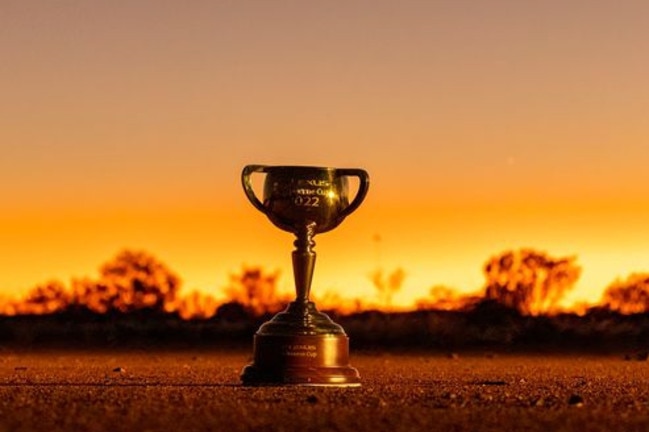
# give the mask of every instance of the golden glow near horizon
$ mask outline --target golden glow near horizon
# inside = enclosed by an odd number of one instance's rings
[[[482,286],[481,267],[489,256],[510,248],[533,247],[557,256],[577,254],[584,273],[569,300],[597,300],[605,285],[634,271],[649,271],[649,203],[649,81],[649,33],[645,21],[649,4],[638,2],[551,1],[533,4],[510,1],[479,2],[468,7],[452,1],[308,3],[302,2],[196,2],[142,1],[125,4],[74,2],[63,4],[30,0],[5,2],[0,20],[0,151],[0,295],[13,295],[54,277],[63,281],[95,273],[97,266],[125,247],[146,249],[181,274],[185,288],[216,293],[244,263],[283,269],[282,286],[291,291],[290,256],[292,237],[276,229],[246,201],[239,183],[240,169],[248,163],[321,165],[365,168],[373,178],[366,202],[334,231],[318,236],[314,293],[330,290],[349,296],[375,296],[368,274],[378,267],[406,270],[404,286],[394,302],[406,306],[438,284],[472,292]]]

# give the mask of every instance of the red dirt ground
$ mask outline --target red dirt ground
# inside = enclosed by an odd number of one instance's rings
[[[248,388],[239,385],[238,372],[248,361],[249,353],[225,351],[183,352],[84,352],[78,351],[20,352],[0,351],[0,431],[145,431],[309,431],[322,430],[345,431],[485,431],[489,430],[528,431],[649,431],[649,361],[625,361],[622,357],[487,355],[391,354],[352,353],[352,362],[362,375],[363,385],[359,388],[266,387]]]

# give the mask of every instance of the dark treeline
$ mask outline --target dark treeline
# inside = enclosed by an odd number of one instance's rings
[[[418,309],[408,312],[388,312],[369,308],[358,301],[353,311],[338,307],[335,301],[317,301],[350,335],[353,346],[362,348],[385,347],[439,349],[573,349],[597,351],[618,350],[642,350],[649,345],[649,275],[637,274],[613,283],[606,289],[601,302],[577,313],[557,313],[557,304],[578,279],[581,271],[575,257],[557,258],[529,249],[502,253],[491,258],[484,264],[485,284],[482,290],[473,295],[459,295],[448,289],[432,288],[429,296],[418,301]],[[208,296],[194,293],[184,296],[180,294],[181,279],[163,263],[145,252],[123,251],[100,268],[99,277],[74,280],[69,288],[58,281],[37,286],[18,302],[4,304],[0,320],[0,344],[33,346],[74,346],[115,347],[132,345],[179,346],[219,346],[225,344],[248,344],[260,324],[285,307],[290,298],[278,294],[277,283],[279,272],[266,272],[261,268],[243,268],[240,274],[231,275],[229,285],[224,288],[227,300],[218,302]],[[392,292],[406,276],[401,270],[385,280],[379,272],[372,276],[377,287],[391,286]]]
[[[343,326],[350,337],[352,347],[366,349],[400,348],[436,350],[462,350],[481,349],[498,350],[585,351],[603,353],[612,353],[642,351],[649,348],[649,314],[623,314],[605,309],[591,309],[586,315],[560,314],[549,316],[529,316],[491,300],[485,300],[464,311],[423,310],[410,312],[388,313],[375,310],[342,315],[329,311],[330,316]],[[256,328],[272,315],[252,316],[235,303],[221,307],[215,316],[204,320],[184,320],[177,315],[145,310],[129,313],[111,313],[99,314],[85,310],[67,311],[44,315],[0,316],[0,346],[53,347],[117,348],[134,346],[163,348],[215,348],[234,345],[249,346]]]

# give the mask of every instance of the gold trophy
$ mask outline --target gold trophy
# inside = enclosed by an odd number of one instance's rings
[[[359,169],[342,169],[300,166],[279,166],[247,165],[242,172],[242,182],[245,193],[252,204],[269,218],[274,225],[296,235],[292,257],[296,294],[296,299],[284,310],[262,325],[255,334],[253,362],[243,369],[241,378],[244,385],[282,385],[357,386],[361,384],[358,371],[349,365],[349,339],[341,326],[335,323],[325,314],[318,311],[309,296],[316,255],[312,248],[316,245],[312,238],[317,234],[329,231],[337,226],[363,202],[369,186],[369,177],[366,171]],[[265,173],[262,202],[256,197],[251,180],[252,173]],[[348,177],[356,177],[360,180],[358,190],[353,200],[349,202]]]

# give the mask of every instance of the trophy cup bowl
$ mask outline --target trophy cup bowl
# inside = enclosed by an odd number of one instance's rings
[[[293,233],[296,237],[292,259],[296,293],[296,299],[283,311],[261,326],[255,334],[253,362],[243,369],[241,376],[244,385],[284,385],[357,386],[361,383],[358,371],[349,365],[349,339],[341,326],[335,323],[325,314],[319,312],[309,297],[316,255],[313,249],[315,235],[334,229],[363,202],[369,186],[369,177],[366,171],[359,169],[345,169],[299,166],[281,166],[249,165],[242,170],[242,184],[247,197],[254,206],[268,217],[272,223],[281,229]],[[265,174],[263,190],[263,201],[258,199],[253,189],[251,177],[255,173]],[[349,196],[348,177],[357,177],[359,181],[358,191],[350,203]]]

